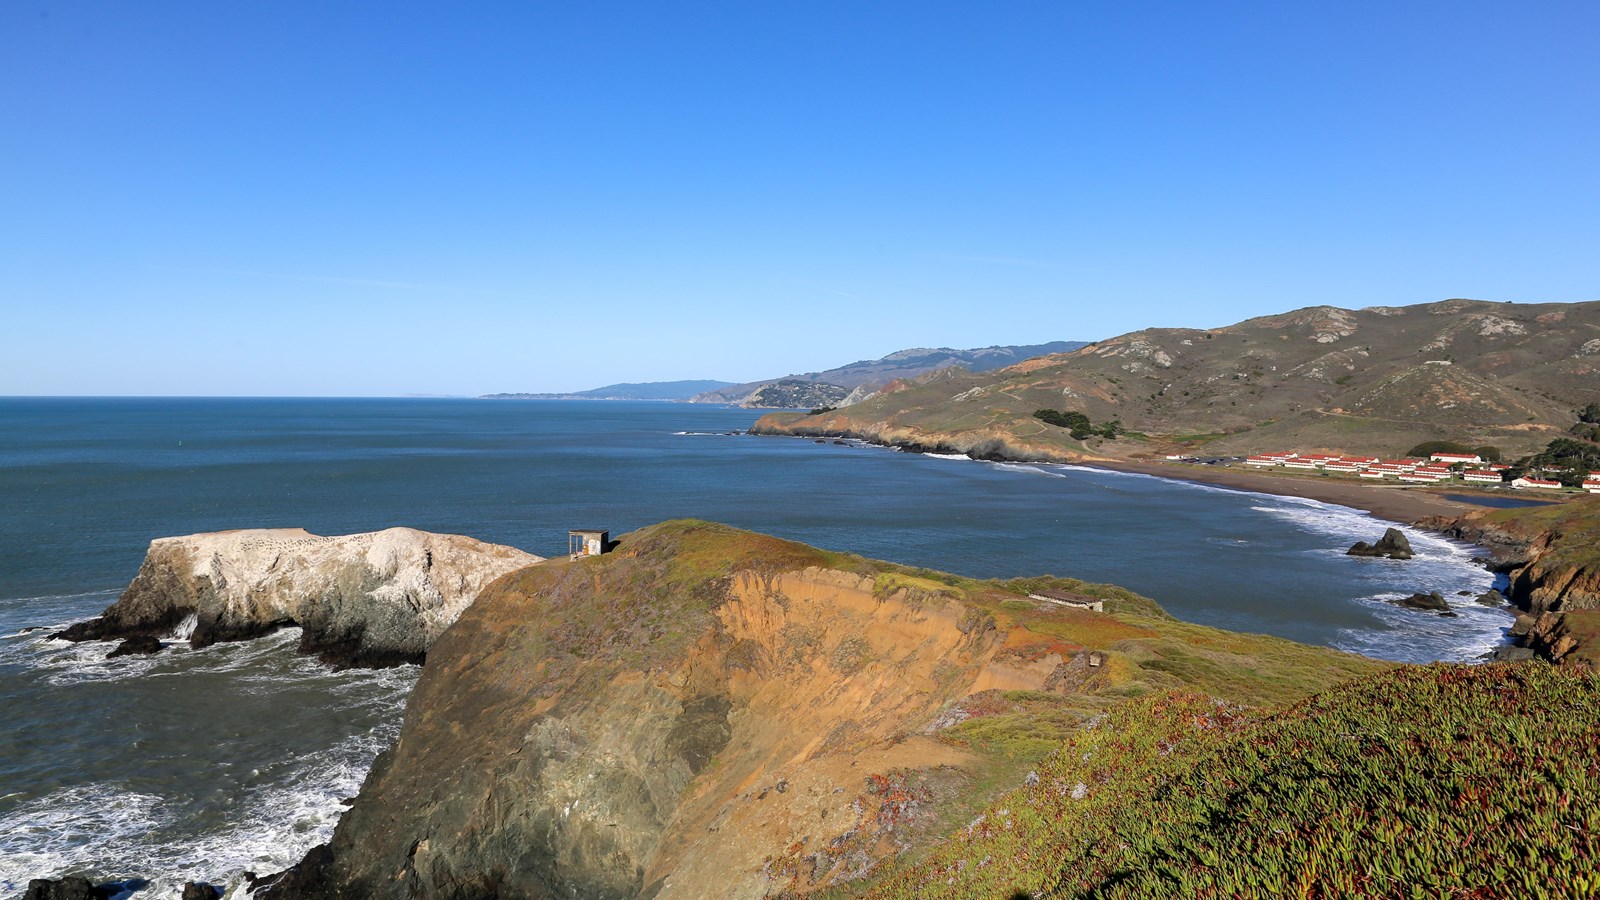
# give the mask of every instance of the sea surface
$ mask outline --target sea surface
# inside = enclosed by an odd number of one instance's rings
[[[317,534],[344,534],[398,526],[464,534],[546,556],[564,552],[568,528],[606,528],[617,534],[670,517],[704,518],[863,555],[983,577],[1052,573],[1120,584],[1155,598],[1179,618],[1407,661],[1471,660],[1501,642],[1511,615],[1471,603],[1493,577],[1470,563],[1471,548],[1408,529],[1419,557],[1406,562],[1346,557],[1348,545],[1380,536],[1386,523],[1345,507],[1080,467],[984,463],[859,445],[739,434],[758,414],[732,408],[644,402],[320,399],[0,399],[0,883],[0,897],[20,896],[29,878],[80,873],[96,879],[151,878],[135,897],[175,897],[185,879],[227,883],[246,871],[278,871],[327,838],[377,753],[392,741],[417,668],[335,672],[293,653],[296,633],[190,651],[177,633],[157,656],[106,660],[111,645],[50,641],[49,629],[98,614],[135,575],[149,541],[162,536],[245,527],[303,527]],[[1441,590],[1461,614],[1455,620],[1401,609],[1381,601],[1418,590]]]

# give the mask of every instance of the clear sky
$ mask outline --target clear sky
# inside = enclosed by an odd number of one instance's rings
[[[1542,302],[1600,298],[1600,2],[887,3],[385,3],[18,0],[0,10],[0,394],[206,394],[381,395],[582,389],[618,381],[758,378],[831,366],[912,346],[969,346],[1099,338],[1149,326],[1213,326],[1305,305],[1407,304],[1455,297]]]

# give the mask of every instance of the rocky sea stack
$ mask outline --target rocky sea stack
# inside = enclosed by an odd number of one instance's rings
[[[458,617],[485,585],[507,572],[541,561],[540,556],[458,535],[439,535],[407,528],[393,528],[378,532],[324,538],[299,529],[248,529],[153,540],[137,575],[118,600],[99,616],[51,636],[72,640],[124,640],[117,653],[155,652],[150,641],[169,635],[186,636],[194,647],[255,637],[289,625],[304,628],[301,649],[336,665],[385,665],[421,661],[429,645]]]
[[[1347,556],[1380,557],[1399,560],[1413,559],[1414,553],[1408,538],[1398,529],[1390,527],[1374,545],[1360,540],[1347,551]]]

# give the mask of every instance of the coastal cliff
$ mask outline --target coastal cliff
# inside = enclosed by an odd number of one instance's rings
[[[324,537],[298,529],[251,529],[165,538],[153,541],[133,582],[100,617],[74,625],[53,636],[71,640],[149,639],[186,631],[192,647],[252,638],[288,625],[302,627],[301,649],[337,665],[383,665],[421,661],[430,645],[494,578],[542,559],[514,548],[456,535],[442,535],[394,527],[380,532]]]
[[[1590,496],[1547,506],[1476,511],[1453,519],[1433,519],[1418,523],[1458,539],[1487,547],[1495,553],[1490,565],[1508,578],[1507,600],[1526,614],[1516,629],[1526,645],[1553,661],[1600,662],[1600,497]]]
[[[1187,686],[1233,702],[1277,707],[1356,676],[1388,669],[1385,663],[1263,636],[1234,634],[1172,620],[1152,602],[1119,588],[1046,577],[1006,582],[978,581],[830,552],[704,522],[677,520],[623,536],[613,554],[522,569],[496,580],[433,646],[395,747],[381,757],[331,841],[263,889],[267,897],[755,897],[828,888],[868,876],[884,861],[927,844],[981,807],[998,789],[1024,782],[1028,766],[1081,726],[1127,698]]]

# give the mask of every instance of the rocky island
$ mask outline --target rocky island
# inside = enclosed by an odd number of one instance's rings
[[[196,647],[256,637],[286,626],[302,627],[301,649],[336,665],[385,665],[422,661],[427,650],[491,580],[542,559],[517,549],[460,536],[435,534],[408,528],[392,528],[378,532],[326,537],[295,529],[249,529],[157,539],[151,543],[139,572],[121,596],[97,618],[78,623],[52,636],[74,641],[122,640],[118,653],[159,651],[159,637],[177,635]]]

